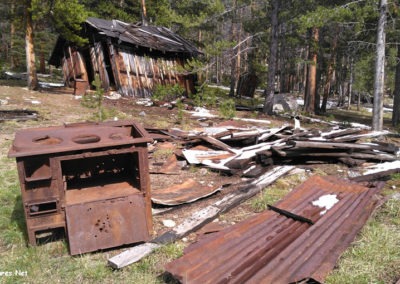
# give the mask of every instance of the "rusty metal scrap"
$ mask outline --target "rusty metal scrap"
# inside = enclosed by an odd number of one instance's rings
[[[267,210],[251,218],[210,236],[189,247],[184,256],[166,265],[166,270],[182,283],[291,283],[310,278],[319,281],[323,281],[328,273],[332,270],[340,254],[348,247],[371,213],[378,201],[372,197],[378,190],[333,177],[325,177],[313,176],[286,196],[283,200],[277,203],[275,207],[312,221],[313,225],[303,220],[290,218],[275,211]],[[325,196],[330,196],[337,199],[331,208],[313,205],[318,200]]]
[[[165,205],[176,205],[193,202],[201,198],[203,198],[213,194],[221,189],[221,187],[217,185],[203,185],[193,179],[189,178],[189,179],[180,184],[176,184],[167,188],[160,189],[152,191],[152,198],[151,198],[154,203]]]
[[[133,121],[118,121],[95,124],[85,123],[43,128],[29,129],[18,131],[9,153],[9,157],[16,157],[29,241],[30,245],[36,245],[38,237],[44,231],[51,233],[62,229],[67,236],[71,255],[148,240],[152,227],[150,190],[147,151],[147,143],[151,141],[144,129]]]

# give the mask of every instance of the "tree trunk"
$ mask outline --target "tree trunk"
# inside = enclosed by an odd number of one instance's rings
[[[145,0],[141,0],[142,18],[142,24],[145,26],[147,26],[148,23],[147,18],[147,12],[146,7]]]
[[[38,82],[35,62],[34,41],[32,15],[30,11],[31,5],[31,0],[28,0],[24,3],[26,4],[25,8],[26,28],[25,40],[26,46],[26,52],[27,74],[27,83],[29,89],[34,90],[38,88]]]
[[[385,29],[387,18],[387,0],[380,0],[380,14],[378,24],[377,38],[376,57],[375,67],[374,86],[374,96],[373,109],[372,126],[372,130],[377,131],[382,130],[383,124],[383,99],[384,93],[385,61],[385,48],[386,38]]]
[[[317,54],[316,45],[318,44],[319,36],[319,29],[315,27],[312,30],[311,41],[310,56],[309,58],[311,62],[308,67],[307,81],[307,86],[305,98],[305,111],[310,113],[314,113],[315,109],[316,84],[317,80],[316,81],[317,73]]]
[[[237,80],[236,75],[236,68],[237,62],[235,53],[236,49],[232,49],[232,56],[230,61],[231,65],[230,80],[230,88],[229,97],[234,97],[235,95],[235,89]],[[239,40],[237,40],[237,8],[237,1],[234,1],[234,8],[233,6],[234,11],[231,24],[231,38],[234,43],[236,41],[238,45],[237,48],[239,48]]]
[[[400,45],[398,45],[397,48],[397,61],[395,79],[394,99],[393,107],[392,122],[392,126],[396,126],[400,124]]]
[[[350,110],[351,106],[352,97],[352,93],[354,77],[354,60],[352,57],[350,60],[350,78],[349,82],[348,99],[348,104],[347,109]]]
[[[11,12],[10,31],[10,68],[12,71],[15,67],[15,59],[13,51],[15,47],[14,41],[15,33],[15,26],[14,21],[15,5],[14,1],[11,1],[11,9],[10,7]]]
[[[323,88],[324,92],[323,95],[323,99],[320,112],[324,113],[326,112],[326,108],[327,102],[330,92],[335,72],[334,66],[336,65],[336,57],[338,38],[339,33],[339,29],[338,27],[334,30],[336,30],[336,32],[333,39],[332,44],[330,51],[330,57],[327,69],[327,74],[325,83]]]
[[[267,87],[264,92],[265,100],[263,110],[264,113],[271,114],[273,113],[273,98],[275,90],[275,84],[276,62],[278,54],[278,24],[279,0],[273,0],[272,3],[273,8],[271,15],[271,29],[270,36],[271,40],[270,45],[270,52],[268,62],[268,78]]]

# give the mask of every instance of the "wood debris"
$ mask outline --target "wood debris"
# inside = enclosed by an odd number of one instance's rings
[[[169,158],[162,173],[167,174],[175,174],[180,168],[169,164],[184,161],[194,166],[202,166],[227,174],[237,175],[251,179],[247,184],[234,191],[227,194],[215,202],[195,212],[173,229],[157,237],[151,241],[129,249],[109,259],[108,264],[115,268],[120,268],[140,260],[163,244],[172,242],[193,232],[215,219],[220,214],[226,212],[255,195],[277,179],[295,168],[294,165],[304,165],[310,163],[343,163],[352,167],[357,167],[367,162],[371,163],[394,162],[398,160],[399,148],[393,144],[371,140],[383,136],[388,132],[371,132],[362,128],[341,129],[336,126],[330,126],[325,130],[295,128],[288,125],[276,128],[255,127],[251,128],[242,128],[237,125],[231,125],[227,124],[188,131],[177,129],[147,129],[154,138],[159,137],[161,141],[168,141],[176,146],[174,153],[176,159]],[[190,193],[181,192],[174,196],[173,200],[180,199],[179,195],[183,196]],[[398,171],[399,165],[392,164],[390,171]],[[168,202],[162,204],[183,206],[181,201],[175,204]],[[153,203],[157,198],[156,190],[153,190]],[[178,184],[177,188],[181,189],[184,187]],[[355,173],[359,176],[360,172]],[[353,181],[357,180],[356,176]]]
[[[370,142],[361,142],[388,135],[387,131],[372,132],[361,128],[355,128],[341,129],[335,126],[323,131],[312,129],[296,129],[291,126],[286,125],[279,128],[240,128],[233,126],[212,127],[194,131],[184,131],[176,129],[169,131],[163,131],[164,135],[168,136],[181,144],[183,156],[190,164],[207,166],[212,169],[228,172],[232,174],[244,174],[256,164],[266,166],[277,164],[292,164],[320,162],[335,163],[340,162],[352,167],[360,165],[365,162],[390,162],[398,160],[399,148],[393,144],[376,141]]]

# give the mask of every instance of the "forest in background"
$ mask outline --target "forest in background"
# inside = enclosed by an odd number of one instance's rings
[[[244,94],[241,90],[260,88],[264,90],[264,112],[272,113],[271,101],[274,93],[295,93],[304,94],[305,103],[304,110],[310,113],[325,113],[327,99],[331,96],[337,96],[339,105],[366,101],[374,104],[373,129],[380,130],[384,96],[394,99],[392,125],[400,125],[400,84],[399,5],[398,1],[387,2],[387,0],[375,1],[370,0],[338,1],[307,0],[303,1],[285,0],[216,0],[186,0],[96,1],[90,0],[12,1],[0,0],[0,73],[5,71],[28,72],[28,87],[35,89],[37,84],[36,73],[50,73],[52,68],[45,64],[59,34],[80,46],[85,42],[79,35],[81,24],[89,16],[135,23],[145,20],[152,25],[165,26],[196,44],[205,55],[195,62],[190,62],[190,70],[198,74],[199,84],[208,83],[229,86],[232,97]]]

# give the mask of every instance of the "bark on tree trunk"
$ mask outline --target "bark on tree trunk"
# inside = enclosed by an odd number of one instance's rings
[[[13,52],[14,48],[14,43],[15,29],[14,20],[15,5],[13,1],[11,1],[11,13],[10,32],[10,68],[12,71],[15,67],[15,58]]]
[[[146,26],[147,26],[148,23],[147,18],[147,12],[146,7],[145,0],[141,0],[142,18],[142,24]]]
[[[268,78],[267,87],[264,92],[265,100],[263,110],[264,113],[271,114],[273,113],[273,99],[275,88],[275,80],[276,64],[278,49],[278,20],[279,4],[279,0],[273,0],[272,3],[273,8],[271,15],[271,32],[270,36],[271,40],[270,45],[270,51],[268,63]]]
[[[316,84],[317,70],[317,54],[316,45],[318,44],[319,36],[319,29],[315,27],[312,29],[311,44],[312,46],[310,50],[310,60],[311,62],[308,67],[308,71],[307,86],[305,102],[305,111],[310,113],[314,113],[315,109]]]
[[[25,36],[26,50],[27,73],[28,77],[27,82],[29,89],[34,90],[38,88],[38,83],[36,67],[35,62],[34,41],[32,15],[30,11],[31,5],[31,0],[26,0],[25,4],[26,32]]]
[[[237,80],[236,75],[236,63],[237,65],[235,50],[236,52],[236,49],[232,49],[231,65],[230,80],[230,88],[229,97],[234,97],[235,95],[235,89]],[[237,14],[236,10],[237,5],[237,1],[234,1],[234,11],[231,26],[231,33],[232,41],[236,41],[239,45],[239,40],[237,40]]]
[[[397,60],[396,71],[395,80],[394,99],[393,107],[392,122],[392,126],[396,126],[400,124],[400,45],[398,45],[397,48]]]
[[[334,67],[336,64],[336,56],[338,37],[339,33],[339,29],[337,26],[336,31],[336,32],[334,36],[330,52],[330,58],[327,69],[327,75],[323,90],[324,90],[323,99],[320,112],[324,113],[326,112],[326,108],[327,102],[330,92],[334,76],[334,71],[335,73]]]
[[[348,104],[347,109],[350,110],[351,106],[352,97],[352,93],[354,77],[354,60],[352,57],[350,60],[350,78],[349,82],[348,99]]]
[[[378,24],[377,39],[376,60],[375,65],[374,88],[373,116],[372,119],[372,130],[377,131],[382,130],[383,124],[383,106],[384,86],[385,68],[385,48],[386,38],[385,29],[387,18],[387,0],[380,0],[380,14]]]

